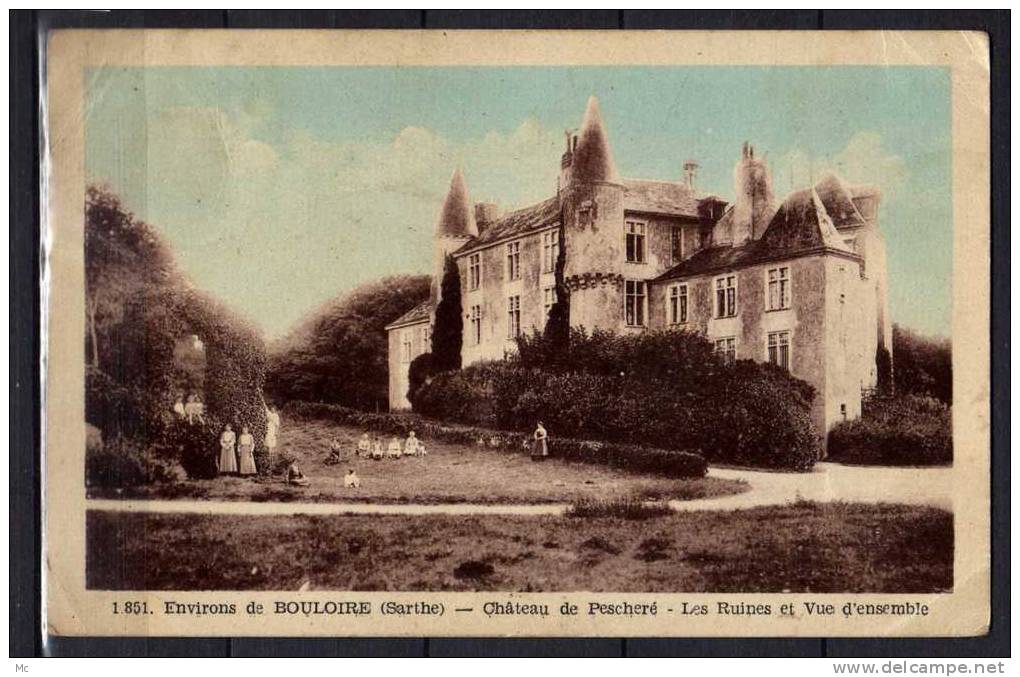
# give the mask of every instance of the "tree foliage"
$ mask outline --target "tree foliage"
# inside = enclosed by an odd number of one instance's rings
[[[438,419],[486,427],[528,431],[541,419],[553,436],[642,444],[669,450],[698,452],[711,460],[759,466],[804,470],[811,467],[820,453],[820,437],[811,424],[810,411],[815,392],[812,386],[776,366],[745,360],[729,363],[719,357],[708,340],[693,331],[663,331],[624,336],[601,330],[589,334],[581,329],[573,329],[567,354],[557,354],[541,334],[520,339],[517,356],[509,360],[472,365],[462,370],[441,372],[416,390],[412,403],[416,412]]]
[[[334,299],[313,312],[293,331],[270,348],[267,393],[279,403],[295,400],[335,403],[366,410],[386,408],[388,400],[388,346],[385,326],[428,298],[430,278],[424,275],[403,275],[388,277],[360,286],[348,294]]]
[[[929,396],[948,404],[952,404],[952,348],[950,339],[925,336],[894,323],[893,330],[893,378],[896,393]]]
[[[556,299],[550,309],[543,334],[551,350],[558,354],[565,354],[569,347],[570,335],[570,291],[564,281],[564,271],[566,259],[565,238],[561,228],[559,236],[559,249],[554,271],[555,275],[555,289]]]
[[[458,266],[451,255],[447,255],[444,265],[444,270],[441,288],[441,297],[436,309],[435,325],[432,338],[433,366],[437,372],[459,369],[461,365],[461,355],[463,336],[463,314],[461,298],[461,284]]]
[[[96,426],[107,443],[123,438],[166,457],[180,458],[185,451],[179,428],[183,425],[171,410],[181,379],[175,349],[183,337],[198,336],[205,347],[206,361],[203,382],[207,424],[193,441],[190,452],[207,460],[217,453],[217,438],[223,424],[247,425],[256,439],[256,462],[264,454],[265,410],[262,392],[265,372],[265,349],[259,333],[248,323],[207,294],[195,289],[177,268],[170,248],[158,231],[126,211],[117,196],[102,187],[90,186],[86,191],[85,252],[87,315],[85,342],[90,359],[86,369],[86,421]]]

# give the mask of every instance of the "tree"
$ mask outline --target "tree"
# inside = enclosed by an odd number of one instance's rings
[[[928,337],[894,323],[893,330],[893,379],[896,393],[927,395],[938,399],[948,404],[952,404],[952,349],[950,339]]]
[[[138,220],[124,208],[118,196],[103,187],[91,185],[86,188],[84,236],[86,296],[86,336],[89,366],[97,369],[104,365],[103,352],[111,343],[105,333],[114,325],[122,321],[123,310],[131,299],[179,283],[179,279],[171,251],[157,231],[147,224]]]
[[[459,270],[452,256],[447,255],[444,265],[444,271],[441,287],[441,297],[436,309],[435,325],[432,340],[433,365],[436,371],[447,371],[459,369],[461,365],[461,355],[463,336],[463,322],[461,296],[461,286]]]
[[[388,347],[386,325],[428,299],[430,279],[427,275],[397,275],[362,285],[348,293],[331,300],[311,313],[286,336],[271,346],[267,379],[267,394],[279,402],[298,400],[335,403],[366,410],[386,407],[388,399]]]
[[[551,350],[557,352],[564,352],[569,348],[570,336],[570,310],[569,301],[570,291],[564,281],[564,269],[566,260],[565,241],[562,226],[559,235],[559,249],[554,271],[555,275],[555,289],[556,299],[549,311],[544,333],[545,339],[548,343]]]

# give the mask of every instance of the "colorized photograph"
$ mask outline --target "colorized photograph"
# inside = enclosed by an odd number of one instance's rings
[[[950,69],[938,66],[102,66],[85,69],[84,169],[85,563],[88,590],[811,593],[947,593],[954,588],[952,301],[954,246]]]

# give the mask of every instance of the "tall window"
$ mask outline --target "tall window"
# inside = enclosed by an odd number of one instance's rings
[[[736,315],[737,309],[736,299],[737,287],[736,275],[730,275],[717,278],[715,282],[716,292],[716,318],[729,317]]]
[[[521,278],[520,259],[520,241],[508,243],[506,246],[507,254],[507,280],[517,280]]]
[[[724,338],[716,339],[714,343],[716,352],[727,362],[733,362],[736,358],[736,346],[735,337],[726,337]]]
[[[628,280],[625,283],[625,317],[627,326],[645,326],[646,320],[646,303],[647,299],[646,290],[646,281]]]
[[[775,364],[785,369],[789,370],[790,366],[790,333],[787,331],[769,333],[767,338],[768,354],[768,359],[770,363]]]
[[[430,345],[431,331],[429,325],[425,325],[420,330],[421,353],[430,352]]]
[[[508,298],[508,331],[507,336],[512,339],[517,338],[520,334],[521,321],[520,299],[520,295],[515,295]]]
[[[668,318],[670,324],[682,324],[688,322],[688,288],[686,284],[673,285],[669,288],[668,305]]]
[[[401,354],[402,362],[406,363],[411,361],[412,347],[412,330],[406,329],[401,332]]]
[[[552,230],[543,233],[543,272],[554,272],[559,254],[559,230]]]
[[[626,221],[625,225],[626,235],[626,259],[628,262],[641,263],[645,262],[645,243],[646,223],[635,221]]]
[[[470,323],[473,340],[475,345],[481,344],[482,329],[481,316],[481,305],[472,305],[470,312]]]
[[[471,254],[469,258],[469,290],[475,290],[479,288],[481,280],[481,253]]]
[[[677,264],[681,262],[683,258],[683,228],[675,225],[671,230],[671,255],[673,264]]]
[[[548,317],[548,315],[556,301],[556,287],[547,287],[543,289],[543,304],[545,316]]]
[[[768,306],[768,310],[776,310],[790,308],[790,276],[788,267],[780,267],[767,270],[768,289],[767,300]]]

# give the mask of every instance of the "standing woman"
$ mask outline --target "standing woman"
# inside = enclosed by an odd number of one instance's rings
[[[280,419],[279,415],[275,408],[267,408],[266,412],[267,420],[267,433],[264,441],[269,457],[269,468],[275,467],[274,462],[275,451],[277,444],[277,436],[280,425]]]
[[[238,440],[238,454],[240,461],[239,473],[241,476],[258,474],[253,455],[255,444],[253,436],[251,435],[247,426],[242,426],[242,432]]]
[[[539,421],[533,434],[533,443],[531,453],[531,459],[534,461],[544,461],[549,455],[547,442],[548,434],[541,421]]]
[[[235,446],[236,436],[232,429],[230,424],[226,424],[223,432],[220,437],[220,452],[218,466],[219,474],[233,473],[237,473],[238,470],[235,453]]]

